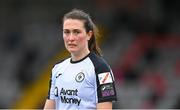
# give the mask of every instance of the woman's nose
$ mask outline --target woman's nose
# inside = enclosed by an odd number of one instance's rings
[[[71,34],[70,32],[69,36],[69,40],[74,40],[75,37],[72,32]]]

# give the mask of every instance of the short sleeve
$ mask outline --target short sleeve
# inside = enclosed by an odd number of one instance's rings
[[[116,94],[115,83],[113,73],[110,67],[105,60],[101,57],[99,57],[93,54],[93,55],[90,56],[90,58],[93,63],[95,69],[96,81],[97,99],[97,103],[104,102],[109,102],[116,101],[117,99]]]
[[[97,72],[96,74],[97,74],[96,78],[97,82],[96,80],[97,86],[97,91],[98,99],[98,103],[103,102],[115,101],[117,100],[116,97],[115,80],[114,82],[113,74],[110,68],[108,71]]]

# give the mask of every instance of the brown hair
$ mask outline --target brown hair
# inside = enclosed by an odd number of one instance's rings
[[[84,21],[84,25],[86,32],[92,31],[93,33],[90,40],[88,42],[88,47],[91,52],[96,52],[94,53],[100,56],[101,56],[101,50],[98,45],[97,42],[97,37],[99,37],[99,31],[98,29],[91,19],[89,15],[90,14],[88,14],[81,10],[77,9],[73,9],[73,10],[65,14],[63,18],[63,23],[64,21],[64,20],[69,19],[76,19]]]

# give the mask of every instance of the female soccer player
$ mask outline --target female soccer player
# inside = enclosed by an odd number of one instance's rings
[[[63,37],[66,49],[68,50],[71,55],[71,57],[64,60],[53,67],[50,82],[48,97],[45,104],[44,109],[57,109],[61,110],[70,109],[74,110],[79,109],[112,109],[112,101],[116,101],[116,94],[114,82],[113,74],[110,67],[102,57],[98,46],[96,42],[97,33],[97,29],[88,14],[81,10],[73,9],[73,10],[64,15],[63,22]]]

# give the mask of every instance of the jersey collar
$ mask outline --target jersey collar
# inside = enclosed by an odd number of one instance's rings
[[[79,60],[75,61],[74,62],[71,57],[70,62],[71,63],[77,63],[82,61],[88,57],[91,53],[90,51],[90,53],[86,55],[86,56]]]

